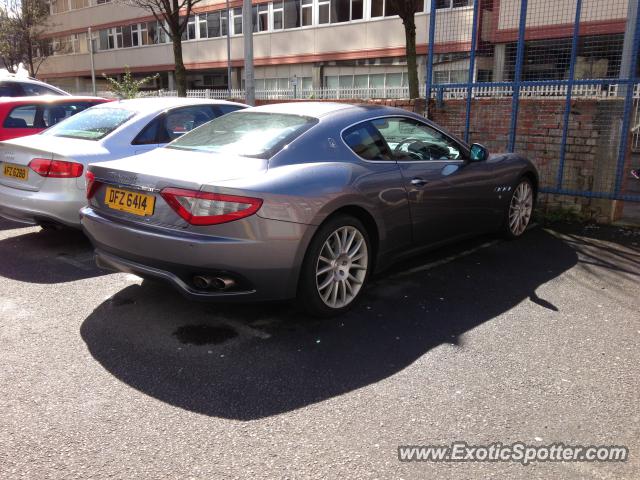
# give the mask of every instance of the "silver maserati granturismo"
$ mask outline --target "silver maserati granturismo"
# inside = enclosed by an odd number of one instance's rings
[[[167,146],[139,156],[90,165],[87,172],[88,206],[81,210],[82,226],[94,245],[98,264],[104,268],[167,281],[193,299],[275,300],[296,297],[309,312],[321,316],[335,315],[349,309],[361,294],[370,276],[400,259],[428,248],[494,230],[512,239],[523,235],[530,220],[538,187],[538,174],[533,164],[518,154],[491,154],[480,144],[469,145],[417,114],[390,107],[311,102],[273,105],[240,110],[216,119],[188,133]]]

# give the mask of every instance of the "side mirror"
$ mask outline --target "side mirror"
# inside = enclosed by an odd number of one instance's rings
[[[470,149],[470,155],[471,161],[475,162],[479,162],[487,160],[489,156],[489,152],[482,144],[473,143]]]

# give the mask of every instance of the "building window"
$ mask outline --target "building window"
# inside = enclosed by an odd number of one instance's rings
[[[192,40],[196,39],[196,20],[194,15],[190,16],[187,22],[186,28],[182,34],[182,40]]]
[[[242,33],[242,9],[240,8],[236,8],[232,9],[232,17],[233,29],[232,34],[237,35],[243,34]]]
[[[328,24],[330,20],[330,0],[319,0],[318,5],[318,24]]]
[[[124,48],[128,48],[132,46],[132,27],[129,25],[122,27],[123,45]]]
[[[468,6],[473,5],[473,0],[436,0],[436,9],[447,9],[464,7]]]
[[[313,21],[313,0],[302,0],[301,9],[301,22],[302,26],[308,26],[312,25]]]
[[[388,0],[371,0],[371,18],[380,17],[388,17],[397,15],[397,11],[394,7],[393,3]],[[425,3],[424,0],[413,0],[416,5],[416,13],[424,12]],[[443,0],[447,2],[455,1],[459,3],[460,0]],[[472,0],[462,0],[465,2],[474,1]],[[439,7],[437,3],[437,8],[442,8],[444,7]],[[437,0],[437,2],[444,1],[442,0]],[[431,0],[426,0],[429,2]],[[412,0],[405,0],[410,1]]]
[[[464,83],[468,82],[469,70],[458,69],[456,70],[452,70],[434,71],[434,83],[438,84],[459,83]]]
[[[282,30],[284,27],[284,1],[274,1],[272,5],[273,13],[273,30]]]
[[[253,32],[263,32],[269,30],[269,4],[260,4],[252,6],[252,14]]]
[[[198,32],[199,38],[206,38],[208,37],[207,33],[207,22],[208,14],[201,14],[197,16],[198,28]]]
[[[301,0],[284,0],[284,29],[290,29],[297,28],[301,26],[300,20],[301,8]]]

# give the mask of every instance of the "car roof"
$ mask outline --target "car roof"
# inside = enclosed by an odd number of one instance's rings
[[[43,95],[39,96],[31,96],[9,97],[0,97],[0,105],[13,104],[31,104],[36,103],[40,104],[49,103],[67,103],[75,101],[99,101],[104,102],[109,100],[102,97],[84,96],[74,96],[52,95]]]
[[[265,105],[251,108],[247,111],[252,111],[270,113],[274,113],[291,114],[319,118],[337,111],[345,110],[353,107],[353,105],[345,103],[329,102],[288,102]]]
[[[180,97],[144,97],[142,98],[118,100],[108,103],[108,106],[113,107],[121,106],[129,110],[136,111],[141,114],[159,111],[169,108],[194,105],[233,105],[246,107],[246,105],[239,103],[222,100],[204,99]]]
[[[15,83],[25,83],[32,84],[41,85],[54,90],[60,92],[61,95],[67,96],[70,94],[55,86],[31,77],[14,74],[4,71],[0,73],[0,83],[6,82]]]

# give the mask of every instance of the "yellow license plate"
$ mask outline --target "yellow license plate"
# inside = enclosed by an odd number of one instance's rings
[[[111,187],[107,187],[104,201],[107,206],[113,209],[141,216],[148,216],[153,215],[155,200],[154,196],[132,191],[115,188]]]
[[[24,181],[28,180],[28,168],[22,166],[11,164],[5,163],[3,167],[3,174],[4,176]]]

